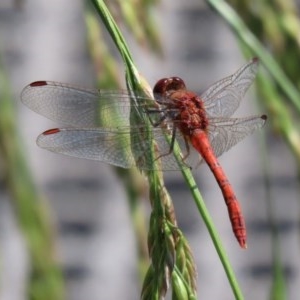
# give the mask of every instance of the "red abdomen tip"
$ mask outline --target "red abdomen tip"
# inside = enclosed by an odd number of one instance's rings
[[[43,86],[47,85],[47,82],[45,81],[37,81],[30,83],[31,88],[32,87]]]
[[[60,132],[60,129],[58,128],[53,128],[55,129],[50,129],[45,131],[44,133],[43,131],[43,135],[48,135],[55,134]]]

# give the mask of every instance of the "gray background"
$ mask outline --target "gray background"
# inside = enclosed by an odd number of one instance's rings
[[[135,243],[123,187],[110,167],[104,164],[57,155],[38,148],[35,143],[36,136],[43,131],[57,125],[29,110],[20,103],[19,96],[23,87],[32,81],[46,79],[90,86],[94,85],[94,74],[86,48],[82,1],[63,1],[25,0],[23,10],[14,10],[12,1],[0,0],[0,46],[13,91],[18,112],[18,120],[23,141],[23,148],[37,184],[51,205],[59,234],[59,255],[67,275],[68,299],[138,299],[140,291],[137,274]],[[164,0],[157,8],[157,20],[164,44],[165,59],[158,59],[131,42],[130,47],[139,70],[152,86],[161,77],[177,75],[184,78],[191,90],[200,91],[215,81],[232,73],[245,63],[233,35],[223,22],[200,1]],[[248,251],[240,249],[233,235],[221,193],[210,171],[204,165],[195,172],[195,176],[231,261],[246,299],[267,299],[271,285],[271,241],[267,218],[261,154],[262,143],[257,132],[222,156],[220,160],[241,202],[248,227]],[[272,175],[272,200],[279,223],[282,259],[287,277],[289,299],[297,299],[300,284],[299,275],[299,243],[297,234],[298,200],[295,162],[280,137],[268,136],[267,143]],[[174,201],[179,224],[187,236],[192,248],[198,269],[198,290],[200,299],[233,299],[232,292],[219,259],[193,201],[179,173],[165,173],[166,182]],[[1,255],[0,300],[23,300],[28,263],[25,244],[20,232],[7,194],[1,189],[0,194],[0,251]],[[252,88],[236,115],[249,115],[263,110],[256,107]],[[149,205],[145,202],[145,209],[149,211]],[[264,131],[271,131],[267,124]],[[120,70],[120,79],[124,74]]]

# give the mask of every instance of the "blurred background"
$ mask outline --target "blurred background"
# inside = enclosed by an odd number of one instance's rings
[[[0,173],[1,177],[0,198],[0,252],[1,258],[0,299],[7,300],[36,299],[138,299],[141,291],[140,263],[142,247],[135,231],[121,175],[110,166],[96,162],[73,158],[51,153],[38,148],[35,141],[39,133],[58,125],[31,111],[20,102],[21,89],[35,80],[54,80],[90,87],[108,87],[113,83],[125,88],[124,69],[117,51],[101,22],[84,1],[34,0],[20,1],[2,0],[0,4],[0,102]],[[234,238],[221,192],[209,169],[204,165],[193,172],[221,237],[246,299],[297,299],[300,285],[299,234],[299,113],[280,89],[276,87],[276,94],[268,93],[262,88],[269,85],[259,80],[259,93],[251,88],[235,116],[267,113],[269,120],[263,130],[247,138],[221,157],[220,161],[242,205],[248,230],[248,250],[241,250]],[[139,26],[126,20],[131,10],[114,0],[110,8],[124,33],[139,71],[152,87],[161,77],[178,76],[184,79],[190,90],[200,92],[216,81],[234,72],[255,54],[244,55],[238,41],[224,20],[203,1],[163,0],[159,2],[144,1],[143,22]],[[190,243],[197,266],[199,299],[234,299],[233,295],[220,261],[191,196],[179,172],[165,172],[166,184],[174,203],[178,223]],[[268,48],[287,73],[292,82],[299,88],[299,28],[296,3],[276,1],[268,9],[257,1],[241,1],[237,4],[231,1],[248,26]],[[147,227],[150,209],[145,192],[139,204],[142,215],[141,229]]]

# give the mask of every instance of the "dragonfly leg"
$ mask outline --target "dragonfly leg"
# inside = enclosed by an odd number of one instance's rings
[[[190,149],[188,141],[185,135],[184,137],[183,135],[186,149],[187,152],[186,153],[183,157],[182,159],[185,163],[185,161],[189,155],[190,153]]]
[[[170,155],[173,151],[175,141],[176,133],[176,127],[174,126],[172,130],[172,135],[169,151],[165,153],[159,155],[155,160],[162,158],[162,157]]]
[[[175,141],[176,135],[176,126],[174,126],[172,130],[172,134],[170,146],[169,151],[165,153],[160,154],[155,160],[157,160],[161,158],[169,155],[173,152],[174,148]],[[185,162],[185,159],[189,156],[190,152],[189,150],[190,150],[189,146],[188,141],[189,140],[185,139],[185,144],[187,152],[182,159],[182,165],[187,168],[192,169],[192,167]]]

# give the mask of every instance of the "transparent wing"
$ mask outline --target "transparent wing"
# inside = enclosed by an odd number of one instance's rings
[[[219,156],[228,150],[235,145],[240,141],[264,125],[266,121],[266,116],[264,115],[262,116],[253,116],[242,118],[237,118],[219,119],[217,118],[211,119],[211,123],[208,128],[209,132],[209,136],[211,143],[213,149],[216,156]]]
[[[191,147],[189,150],[189,155],[185,160],[177,161],[172,153],[169,153],[170,147],[165,138],[164,131],[160,128],[153,128],[150,134],[152,135],[150,139],[144,139],[141,143],[140,136],[148,136],[149,133],[144,126],[130,128],[129,127],[117,128],[92,128],[78,129],[74,128],[64,129],[51,129],[40,135],[37,140],[37,144],[41,147],[50,151],[80,158],[95,160],[125,168],[129,168],[136,165],[141,169],[148,170],[153,169],[153,160],[160,158],[161,162],[158,169],[163,170],[179,170],[180,167],[197,167],[202,160]],[[244,138],[263,126],[266,120],[266,116],[251,116],[253,117],[242,118],[220,119],[216,118],[212,119],[208,129],[209,131],[209,137],[216,156],[219,156],[223,153],[228,150]],[[184,156],[187,152],[186,145],[182,136],[179,132],[176,136]],[[150,152],[152,138],[156,141],[157,150],[154,158]]]
[[[148,135],[147,129],[140,127],[131,129],[129,127],[121,129],[108,128],[64,129],[52,129],[45,132],[38,137],[37,143],[40,147],[48,150],[54,152],[76,157],[100,161],[117,166],[125,168],[129,168],[136,165],[141,169],[148,170],[153,168],[153,159],[161,158],[161,164],[157,169],[168,170],[178,170],[179,166],[188,167],[189,160],[185,161],[177,162],[173,154],[169,154],[170,146],[166,141],[163,132],[160,128],[154,128],[151,132],[156,143],[157,147],[156,157],[152,158],[150,151],[151,147],[150,139],[145,139],[141,144],[138,137]]]
[[[130,93],[126,90],[113,91],[83,88],[63,83],[47,81],[39,81],[30,84],[24,88],[21,95],[21,99],[24,104],[34,111],[54,121],[57,121],[66,125],[76,127],[94,127],[102,125],[109,127],[128,125],[130,112]],[[145,103],[149,102],[149,98],[142,96],[137,96],[138,105],[142,108]]]
[[[229,117],[235,112],[239,105],[244,95],[252,83],[256,75],[258,67],[258,59],[254,58],[248,63],[242,67],[236,72],[232,75],[225,78],[217,82],[210,87],[200,95],[201,99],[204,101],[207,114],[210,117]]]

